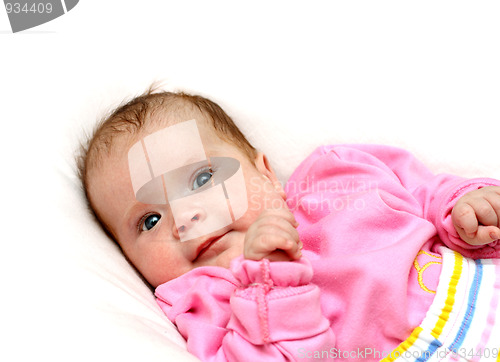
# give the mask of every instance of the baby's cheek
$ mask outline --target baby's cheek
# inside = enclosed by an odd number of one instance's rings
[[[248,202],[248,209],[245,215],[248,214],[258,214],[264,209],[263,205],[263,201],[259,194],[251,194],[249,199]]]
[[[259,214],[264,210],[275,209],[280,209],[286,207],[286,204],[282,197],[276,192],[274,190],[263,195],[261,194],[251,194],[248,201],[248,211],[252,213]]]
[[[261,211],[252,209],[250,203],[248,209],[246,212],[243,216],[238,219],[231,225],[231,229],[237,232],[242,234],[241,239],[244,240],[246,234],[249,228],[255,221],[260,214]],[[232,241],[233,244],[236,241]]]
[[[141,268],[140,272],[153,286],[162,284],[174,279],[190,270],[182,258],[172,258],[167,256],[167,253],[158,253],[149,258],[147,263]]]

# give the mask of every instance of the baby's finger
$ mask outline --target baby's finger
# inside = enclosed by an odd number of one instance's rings
[[[500,239],[500,229],[495,226],[479,226],[478,231],[475,237],[469,240],[466,240],[469,244],[474,245],[483,245],[488,244],[496,240]]]
[[[300,240],[297,242],[293,240],[287,239],[283,247],[281,248],[280,249],[287,253],[292,259],[299,259],[302,255],[302,244]]]
[[[296,255],[298,251],[300,251],[302,247],[302,243],[300,241],[297,230],[287,223],[287,227],[279,228],[270,225],[261,229],[261,232],[265,233],[267,238],[270,239],[272,237],[273,242],[266,245],[269,250],[274,249],[272,250],[278,249],[282,250],[292,255]],[[262,242],[265,242],[265,238],[263,236]]]
[[[498,222],[498,218],[496,213],[493,207],[490,203],[486,198],[479,198],[469,202],[468,203],[474,210],[478,221],[483,225],[487,226],[492,225],[497,226]]]
[[[266,242],[266,246],[263,247],[270,252],[277,250],[285,252],[291,259],[299,259],[301,256],[301,249],[302,245],[300,242],[300,240],[293,235],[284,230],[275,231],[271,235],[267,235],[267,241],[263,240],[263,242]]]
[[[259,236],[254,239],[251,244],[245,244],[245,257],[249,259],[259,260],[276,250],[285,250],[293,247],[293,242],[289,239],[289,235],[281,230],[276,230],[271,228],[267,228],[267,230],[262,230],[259,234]]]
[[[293,241],[294,244],[298,244],[300,243],[300,239],[299,234],[296,228],[290,224],[289,223],[285,225],[282,225],[282,230],[288,234],[288,236],[289,240]]]
[[[497,223],[495,224],[489,224],[495,226],[500,227],[500,196],[498,193],[494,192],[489,194],[485,196],[486,199],[493,209],[496,215],[496,219]]]
[[[261,216],[262,218],[278,220],[279,219],[283,219],[290,223],[292,226],[297,227],[298,223],[295,218],[292,212],[289,210],[285,208],[280,208],[276,209],[267,209],[262,212]]]
[[[464,234],[469,238],[473,238],[475,235],[479,226],[474,209],[467,203],[460,203],[455,206],[452,211],[452,219],[455,226],[463,231]]]
[[[278,229],[289,234],[293,240],[298,242],[299,238],[299,234],[295,226],[291,223],[295,220],[288,217],[289,218],[285,218],[281,215],[271,214],[260,220],[260,228],[261,232],[276,232]]]

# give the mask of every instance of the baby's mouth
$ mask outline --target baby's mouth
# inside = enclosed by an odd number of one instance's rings
[[[224,232],[224,233],[217,236],[210,237],[199,246],[196,251],[196,256],[193,262],[198,260],[202,258],[205,253],[215,244],[229,232],[229,231]]]

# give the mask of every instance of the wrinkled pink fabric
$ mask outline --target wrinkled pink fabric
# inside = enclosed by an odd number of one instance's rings
[[[409,336],[412,331],[422,320],[433,299],[440,272],[440,257],[437,247],[443,244],[471,258],[497,258],[500,254],[500,247],[497,242],[481,247],[470,246],[460,239],[451,222],[451,211],[456,201],[467,192],[486,186],[500,185],[499,181],[485,178],[469,180],[449,175],[434,175],[406,151],[392,147],[372,145],[320,146],[295,171],[286,185],[287,202],[299,223],[298,231],[304,246],[303,258],[296,262],[249,261],[240,257],[232,261],[231,269],[212,267],[198,268],[157,288],[156,294],[159,305],[187,341],[187,349],[204,361],[241,361],[320,360],[351,359],[378,360],[383,352],[388,353]]]

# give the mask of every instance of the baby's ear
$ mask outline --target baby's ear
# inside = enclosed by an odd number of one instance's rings
[[[276,190],[285,201],[286,199],[286,195],[283,188],[281,183],[278,179],[273,169],[272,168],[266,155],[261,152],[258,152],[255,158],[254,162],[256,167],[259,172],[271,182]]]

